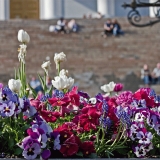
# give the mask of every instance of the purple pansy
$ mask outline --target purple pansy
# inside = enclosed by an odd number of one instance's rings
[[[0,108],[1,112],[1,116],[4,117],[11,117],[14,113],[15,109],[15,105],[11,100],[8,104],[4,103],[1,105],[0,106],[1,110]]]
[[[146,102],[143,98],[142,100],[137,101],[139,100],[133,100],[132,105],[133,107],[141,109],[146,108]]]
[[[141,158],[145,157],[146,153],[146,151],[145,146],[141,145],[137,145],[139,146],[134,147],[134,149],[133,149],[135,154],[136,154],[137,157]]]
[[[49,149],[47,149],[43,150],[43,152],[41,154],[42,159],[45,160],[46,160],[50,157],[51,153]]]
[[[147,121],[147,123],[150,127],[154,128],[158,123],[158,115],[154,114],[151,112],[149,117],[148,115]]]
[[[55,139],[54,141],[54,145],[53,149],[56,150],[60,150],[61,147],[60,142],[60,134],[58,134]]]
[[[153,137],[152,133],[150,132],[146,132],[143,130],[139,131],[137,134],[137,138],[139,139],[139,143],[142,144],[147,145],[145,144],[150,144]]]
[[[160,123],[156,124],[154,128],[158,135],[160,135],[160,124],[158,124]]]
[[[4,103],[8,103],[10,101],[14,102],[15,104],[18,103],[18,98],[17,94],[13,93],[8,87],[5,87],[2,89],[1,98],[0,97],[1,101],[6,102]]]
[[[23,115],[29,117],[27,118],[31,117],[37,113],[37,109],[36,111],[35,107],[31,106],[28,106],[28,108],[24,113],[23,111]]]
[[[35,159],[37,156],[38,155],[40,154],[41,150],[40,145],[37,143],[30,143],[32,144],[28,144],[24,149],[22,154],[24,157],[25,158],[29,160]]]
[[[49,124],[41,117],[37,114],[36,115],[34,123],[31,124],[37,124],[39,127],[40,128],[46,133],[44,134],[50,134],[53,130]]]
[[[88,94],[88,93],[82,91],[78,91],[78,96],[79,94],[81,98],[82,97],[86,99],[89,99],[90,97]]]

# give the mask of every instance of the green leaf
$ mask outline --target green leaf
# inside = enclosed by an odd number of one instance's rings
[[[49,93],[50,96],[52,96],[53,85],[52,87],[51,85],[51,87],[48,93]]]
[[[83,157],[83,153],[81,152],[79,152],[75,155],[82,157]]]
[[[22,131],[26,131],[26,129],[27,129],[31,126],[29,125],[24,125],[21,129]]]
[[[89,157],[92,158],[97,158],[98,157],[96,153],[91,153]]]
[[[14,140],[12,138],[14,137],[11,137],[8,142],[9,149],[10,147],[11,149],[14,145]]]
[[[20,148],[16,148],[14,152],[15,155],[19,155],[23,153],[21,152],[24,151]]]
[[[126,155],[127,151],[128,153],[127,149],[123,148],[118,148],[116,151],[121,154],[124,155]]]
[[[36,98],[37,94],[35,90],[28,84],[28,85],[32,92],[33,97]]]
[[[44,91],[45,84],[46,86],[45,82],[42,77],[38,74],[38,76],[41,82],[41,83]]]

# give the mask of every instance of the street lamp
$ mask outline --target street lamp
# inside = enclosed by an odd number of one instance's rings
[[[160,22],[160,0],[156,0],[155,2],[143,2],[140,0],[133,0],[130,4],[126,3],[123,4],[122,7],[127,8],[128,8],[128,7],[132,9],[131,12],[130,10],[127,16],[129,22],[134,26],[139,27],[143,27],[150,26],[159,22]],[[141,16],[138,10],[135,9],[139,8],[141,7],[154,7],[154,11],[155,19],[148,22],[143,22],[141,18]]]

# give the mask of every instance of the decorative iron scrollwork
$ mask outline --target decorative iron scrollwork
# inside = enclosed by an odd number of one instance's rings
[[[143,27],[150,26],[159,22],[160,22],[160,0],[156,0],[155,2],[150,3],[139,0],[135,1],[137,0],[133,0],[130,4],[124,3],[122,6],[125,8],[129,7],[133,9],[129,12],[127,18],[128,16],[128,21],[134,26],[139,27]],[[146,22],[142,21],[141,15],[140,14],[138,10],[135,9],[139,7],[153,7],[154,11],[155,18],[148,22]]]

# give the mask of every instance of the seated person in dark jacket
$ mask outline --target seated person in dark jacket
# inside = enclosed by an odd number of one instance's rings
[[[107,20],[104,25],[104,36],[106,36],[110,34],[112,34],[113,30],[113,24],[112,24],[110,19],[107,19]]]

